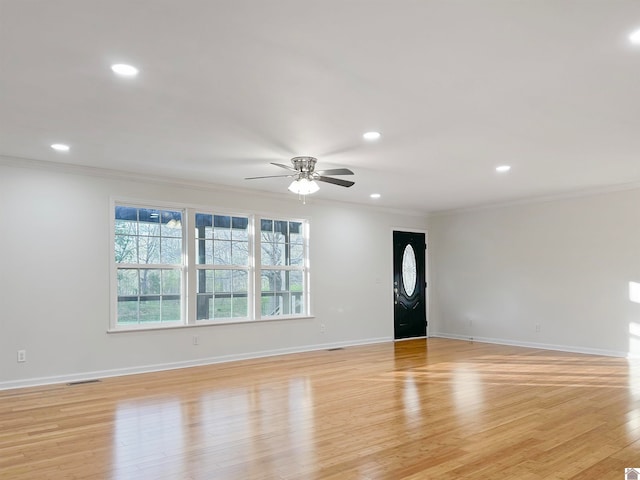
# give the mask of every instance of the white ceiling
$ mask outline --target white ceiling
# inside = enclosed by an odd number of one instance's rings
[[[0,155],[105,168],[285,193],[289,179],[243,180],[247,176],[286,174],[268,162],[287,163],[293,155],[316,155],[319,168],[347,167],[356,172],[352,189],[323,184],[316,197],[418,211],[438,211],[640,182],[640,46],[633,47],[626,37],[640,26],[640,0],[436,0],[0,0]],[[109,71],[112,63],[131,63],[141,70],[135,79],[118,78]],[[374,143],[362,139],[363,132],[379,130],[383,137]],[[57,142],[70,144],[70,152],[57,153],[48,146]],[[496,165],[512,165],[508,174],[495,173]],[[383,194],[379,201],[368,198],[373,191]]]

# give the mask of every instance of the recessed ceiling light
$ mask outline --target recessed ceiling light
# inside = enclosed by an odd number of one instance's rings
[[[57,151],[64,152],[69,151],[70,149],[70,147],[68,145],[64,144],[53,144],[52,143],[51,148]]]
[[[139,71],[136,67],[126,64],[115,64],[111,66],[112,71],[120,76],[133,77],[137,75]]]
[[[638,29],[631,33],[628,38],[631,43],[636,45],[640,45],[640,29]]]
[[[496,167],[496,171],[501,173],[508,172],[511,168],[511,167],[507,165],[504,165]]]
[[[381,194],[377,193],[372,193],[371,195],[370,193],[370,198],[375,199],[379,199],[381,196]]]
[[[380,138],[381,134],[378,132],[374,131],[370,131],[363,134],[363,138],[364,138],[367,140],[376,140]]]

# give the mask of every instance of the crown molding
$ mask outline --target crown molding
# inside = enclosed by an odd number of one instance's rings
[[[426,217],[431,218],[446,216],[463,213],[470,213],[482,211],[494,210],[516,206],[538,204],[580,198],[593,197],[606,194],[640,189],[640,182],[630,182],[628,183],[586,188],[546,195],[536,196],[523,198],[501,202],[489,203],[475,206],[429,212]]]
[[[70,174],[128,181],[137,181],[151,184],[166,185],[206,191],[226,192],[287,201],[291,201],[292,196],[290,192],[277,193],[256,189],[251,189],[177,177],[144,173],[136,171],[128,171],[74,164],[37,160],[28,158],[0,155],[0,165],[21,168],[42,170]],[[305,202],[310,205],[349,206],[379,213],[384,213],[425,219],[428,215],[428,211],[409,210],[371,205],[361,203],[308,197]]]

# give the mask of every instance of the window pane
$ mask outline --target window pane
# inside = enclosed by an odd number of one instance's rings
[[[155,296],[153,297],[144,297],[140,298],[139,311],[139,319],[140,323],[149,322],[160,322],[160,296]]]
[[[137,236],[123,235],[116,235],[114,248],[115,252],[115,259],[116,263],[130,263],[132,264],[137,263],[138,256],[137,247]]]
[[[289,222],[289,233],[290,231],[289,242],[292,243],[297,243],[301,244],[304,243],[303,231],[303,227],[301,222]]]
[[[117,324],[138,324],[138,297],[128,298],[124,297],[122,298],[118,298],[117,309]]]
[[[223,297],[215,296],[214,303],[214,313],[213,318],[227,318],[231,317],[231,312],[232,306],[231,297],[227,296]]]
[[[232,300],[232,317],[247,317],[248,315],[247,300],[247,296],[241,297],[236,297],[234,296]]]
[[[279,309],[279,314],[283,315],[287,315],[291,314],[291,298],[290,293],[281,293],[275,296],[278,303]]]
[[[214,286],[215,292],[230,292],[232,291],[231,287],[232,271],[230,270],[215,270],[215,282]]]
[[[177,265],[181,264],[182,256],[182,238],[161,238],[161,248],[160,263],[169,264],[175,264]]]
[[[217,230],[218,228],[222,229],[229,229],[231,226],[231,216],[214,215],[214,226]]]
[[[181,212],[171,211],[161,211],[161,235],[164,237],[175,237],[182,238],[182,216]]]
[[[209,214],[196,213],[195,216],[195,222],[196,228],[203,227],[211,227],[213,224],[213,216]]]
[[[201,265],[208,264],[213,264],[213,240],[197,240],[196,243],[197,252],[196,253],[196,263]]]
[[[207,214],[196,213],[195,216],[196,222],[196,226],[195,237],[198,239],[209,239],[213,238],[213,215]]]
[[[197,297],[197,312],[196,319],[200,320],[213,318],[213,296],[210,294],[199,294]]]
[[[303,244],[291,244],[290,247],[290,253],[289,266],[304,266],[303,248]]]
[[[144,269],[140,271],[140,295],[159,295],[161,292],[160,270]]]
[[[231,241],[221,240],[214,240],[214,265],[231,265]]]
[[[121,220],[116,219],[115,224],[115,233],[118,235],[137,235],[137,221]]]
[[[138,295],[138,269],[118,269],[117,274],[117,292],[118,296],[125,296]]]
[[[152,236],[139,236],[139,256],[138,263],[145,264],[155,264],[160,263],[160,237]]]
[[[204,243],[205,250],[204,253],[204,259],[203,263],[206,264],[213,264],[214,262],[214,256],[213,241],[211,240],[205,240]]]
[[[292,307],[291,308],[291,313],[298,314],[303,314],[304,312],[304,308],[302,292],[296,292],[291,294]]]
[[[240,293],[248,291],[248,275],[247,271],[236,270],[232,272],[232,288],[234,293]]]
[[[160,217],[161,213],[159,210],[151,209],[139,209],[139,225],[138,227],[139,231],[139,235],[149,235],[160,236]]]
[[[262,219],[261,222],[261,231],[264,232],[272,232],[273,230],[273,222],[272,220]]]
[[[248,218],[244,217],[232,217],[232,238],[235,240],[248,240]]]
[[[248,242],[234,241],[232,244],[232,254],[231,263],[232,265],[245,266],[249,264],[249,259]]]
[[[198,293],[210,293],[214,291],[214,270],[199,270],[197,274],[198,281],[197,284],[197,289]]]
[[[288,221],[274,221],[274,242],[285,242],[288,235]]]
[[[214,215],[214,226],[213,237],[214,239],[229,240],[231,239],[231,217],[227,216]]]
[[[286,274],[289,272],[278,270],[263,270],[261,276],[262,292],[277,292],[281,291],[286,290]]]
[[[304,291],[304,272],[301,270],[262,270],[261,275],[261,311],[263,316],[270,316],[300,314],[304,313],[303,293]]]
[[[289,293],[270,293],[261,295],[261,308],[263,316],[270,316],[287,315],[291,314],[291,302]]]
[[[261,264],[267,266],[285,265],[286,264],[285,260],[286,246],[285,244],[269,243],[264,243],[264,241],[261,245]]]
[[[166,295],[171,294],[180,294],[181,290],[181,272],[178,270],[162,270],[162,294]]]
[[[138,218],[138,209],[134,207],[122,206],[115,206],[115,214],[116,224],[120,220],[126,220],[130,221],[137,222]]]
[[[164,299],[163,297],[161,305],[161,321],[178,321],[181,319],[180,304],[180,299]]]
[[[261,312],[262,316],[272,316],[278,314],[278,306],[276,302],[275,295],[273,294],[261,294]]]
[[[288,271],[289,277],[289,291],[294,292],[303,292],[303,271]]]

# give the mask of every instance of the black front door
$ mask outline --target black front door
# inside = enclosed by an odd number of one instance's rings
[[[394,247],[393,252],[394,278],[393,286],[394,290],[394,338],[397,339],[426,336],[427,321],[426,323],[425,280],[425,233],[394,231],[393,236]]]

